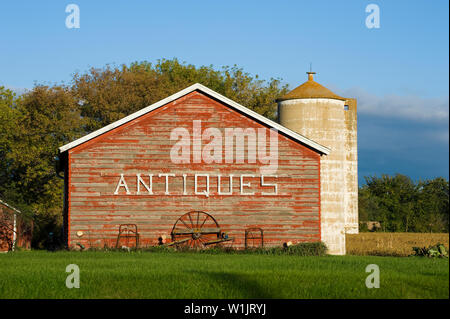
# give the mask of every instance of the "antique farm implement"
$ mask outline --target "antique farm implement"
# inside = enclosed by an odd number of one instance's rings
[[[263,230],[262,228],[254,227],[250,227],[252,228],[247,228],[245,231],[245,249],[254,248],[263,248],[264,246],[264,239]]]
[[[138,228],[136,224],[122,224],[120,225],[119,226],[119,234],[118,234],[115,247],[119,249],[119,244],[121,241],[121,239],[124,239],[126,243],[126,247],[128,247],[130,242],[130,238],[135,244],[135,248],[139,248],[139,240],[140,236],[138,230]]]
[[[205,248],[211,245],[214,245],[233,240],[233,238],[229,238],[227,234],[221,231],[220,227],[214,217],[207,213],[202,211],[191,211],[181,216],[175,223],[171,232],[171,237],[172,241],[167,246],[178,246],[194,248]]]

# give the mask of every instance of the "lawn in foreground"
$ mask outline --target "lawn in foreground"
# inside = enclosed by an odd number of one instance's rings
[[[240,254],[151,253],[147,252],[55,252],[34,251],[0,254],[0,298],[195,298],[396,298],[449,298],[449,259],[431,259],[416,257],[403,257],[338,256],[310,257]],[[380,288],[367,289],[364,281],[368,275],[365,271],[367,264],[377,264],[380,269]],[[80,288],[69,289],[64,285],[68,275],[65,271],[67,264],[77,264],[80,268]]]

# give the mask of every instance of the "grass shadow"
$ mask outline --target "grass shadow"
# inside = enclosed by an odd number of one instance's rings
[[[231,291],[239,291],[239,294],[243,294],[241,298],[260,299],[274,299],[273,295],[268,292],[266,286],[266,289],[255,280],[252,279],[247,276],[242,274],[237,274],[220,272],[204,271],[206,272],[194,271],[190,271],[190,273],[204,277],[206,276],[209,279],[215,282],[219,285],[221,289],[228,289]],[[230,295],[235,295],[235,293],[231,293]]]

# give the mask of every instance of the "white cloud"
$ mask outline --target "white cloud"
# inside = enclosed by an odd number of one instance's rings
[[[448,129],[446,130],[444,130],[440,129],[442,130],[438,130],[431,132],[429,132],[425,135],[428,135],[426,136],[433,140],[442,142],[448,144],[449,142],[449,133]]]
[[[448,96],[444,98],[424,98],[411,95],[407,96],[389,95],[380,97],[359,88],[353,88],[343,92],[342,96],[352,97],[356,98],[358,103],[358,113],[366,114],[381,117],[398,118],[424,122],[448,122],[449,118],[449,100]]]

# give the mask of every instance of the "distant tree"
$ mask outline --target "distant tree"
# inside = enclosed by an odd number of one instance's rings
[[[364,186],[359,189],[359,194],[358,198],[359,202],[358,206],[359,208],[359,219],[361,222],[374,221],[378,221],[379,217],[378,214],[380,209],[378,205],[378,199],[370,193],[370,189],[366,186]]]
[[[368,190],[369,197],[373,197],[374,203],[376,207],[376,214],[384,231],[408,231],[413,223],[414,215],[414,210],[412,204],[416,195],[416,187],[409,177],[398,174],[393,177],[386,175],[382,175],[380,178],[376,177],[366,177],[366,187]]]
[[[366,184],[359,188],[359,217],[361,221],[379,221],[383,231],[396,232],[448,232],[449,211],[449,186],[448,181],[442,178],[438,178],[414,183],[409,177],[399,174],[394,176],[384,175],[380,177],[366,177]]]
[[[417,210],[418,218],[417,231],[424,232],[449,232],[449,181],[439,177],[434,179],[419,182],[418,186],[420,191],[417,204]]]
[[[0,86],[0,197],[5,198],[10,182],[10,168],[13,163],[9,155],[13,146],[11,139],[12,132],[13,132],[17,121],[18,113],[16,110],[18,99],[12,91],[4,87]]]

